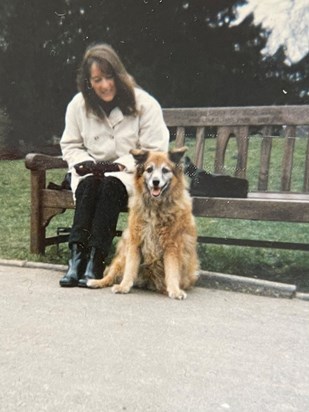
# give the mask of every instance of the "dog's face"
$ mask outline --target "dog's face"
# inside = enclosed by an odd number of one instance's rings
[[[152,157],[145,163],[145,167],[143,175],[144,177],[144,183],[152,197],[159,197],[163,191],[167,189],[169,186],[173,176],[172,167],[169,162],[164,159],[152,158]]]
[[[144,187],[150,196],[155,199],[160,197],[173,186],[175,178],[181,173],[182,173],[181,160],[187,148],[183,147],[184,148],[176,149],[167,153],[159,152],[153,152],[142,150],[132,150],[131,152],[136,161],[137,167],[136,175],[138,180],[142,179]]]

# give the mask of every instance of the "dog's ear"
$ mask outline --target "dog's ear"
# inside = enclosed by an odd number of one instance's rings
[[[174,149],[168,152],[168,156],[171,161],[176,164],[179,164],[183,157],[185,152],[189,149],[185,146],[180,148]]]
[[[137,165],[140,165],[145,163],[148,157],[149,153],[149,151],[145,150],[135,149],[131,149],[130,152],[134,158]]]

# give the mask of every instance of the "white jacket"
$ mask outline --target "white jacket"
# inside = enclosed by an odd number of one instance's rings
[[[124,171],[105,174],[112,175],[118,178],[125,184],[128,194],[132,194],[133,186],[133,173],[135,169],[135,162],[129,151],[134,148],[159,151],[167,151],[169,142],[169,132],[164,122],[162,111],[158,102],[146,92],[140,89],[135,89],[138,116],[124,115],[118,107],[114,108],[108,117],[101,119],[91,113],[87,114],[84,99],[81,92],[74,96],[67,108],[65,120],[65,128],[60,142],[63,158],[68,163],[72,178],[71,187],[74,194],[80,180],[84,178],[78,175],[74,169],[74,165],[87,160],[98,161],[110,161],[120,163],[125,167]]]

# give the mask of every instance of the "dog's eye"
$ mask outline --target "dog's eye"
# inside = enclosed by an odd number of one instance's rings
[[[151,172],[152,174],[153,168],[154,167],[149,166],[151,167],[146,168],[146,172],[150,174]]]
[[[170,172],[170,170],[166,168],[162,168],[162,173],[164,173],[165,174]]]

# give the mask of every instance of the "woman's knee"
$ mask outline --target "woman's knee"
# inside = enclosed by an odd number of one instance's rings
[[[127,191],[125,185],[117,178],[112,176],[108,176],[103,179],[103,181],[101,187],[101,189],[104,193],[106,195],[110,198],[111,198],[123,201],[125,203],[127,203],[128,199]]]
[[[99,187],[100,183],[99,179],[94,176],[88,176],[80,181],[77,188],[76,193],[76,197],[78,197],[84,193],[85,191],[89,191],[93,193],[93,192],[97,191],[98,187]]]

